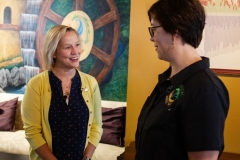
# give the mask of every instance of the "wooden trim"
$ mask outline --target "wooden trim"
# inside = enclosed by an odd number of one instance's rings
[[[217,74],[230,75],[240,75],[240,70],[236,70],[222,69],[210,68]]]

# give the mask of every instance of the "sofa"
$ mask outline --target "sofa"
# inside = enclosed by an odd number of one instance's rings
[[[29,144],[25,138],[25,133],[23,127],[23,123],[21,117],[21,105],[23,98],[23,94],[0,93],[0,152],[16,154],[23,155],[29,155]],[[119,155],[124,152],[125,148],[124,147],[125,125],[126,111],[126,102],[106,101],[102,101],[103,128],[103,134],[100,142],[95,151],[95,153],[97,160],[116,160]]]

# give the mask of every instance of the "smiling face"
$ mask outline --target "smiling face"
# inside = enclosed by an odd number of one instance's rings
[[[55,59],[55,63],[54,67],[56,67],[64,69],[69,69],[78,68],[79,66],[79,61],[81,52],[81,48],[78,36],[75,32],[71,31],[67,31],[60,41],[59,42],[55,53],[53,57]]]
[[[173,38],[172,34],[165,32],[165,31],[162,27],[158,27],[153,29],[154,30],[154,34],[150,39],[153,43],[154,41],[154,45],[156,48],[156,50],[158,54],[158,57],[159,59],[169,61],[172,55],[173,47],[174,45],[172,44],[173,40]],[[153,18],[151,18],[151,23],[152,27],[156,26],[160,26],[161,24]]]

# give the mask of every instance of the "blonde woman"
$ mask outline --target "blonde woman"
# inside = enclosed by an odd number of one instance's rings
[[[94,152],[100,140],[102,132],[101,102],[101,98],[98,84],[95,78],[77,70],[81,53],[81,41],[77,32],[77,31],[70,27],[61,25],[51,28],[44,37],[43,62],[44,60],[43,68],[46,70],[34,77],[28,82],[24,97],[22,108],[22,116],[24,123],[24,127],[26,134],[26,138],[30,144],[30,160],[38,160],[42,159],[47,160],[65,159],[72,160],[87,160],[94,159]]]

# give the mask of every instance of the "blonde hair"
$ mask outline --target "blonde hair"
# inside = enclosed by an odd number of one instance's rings
[[[74,31],[79,38],[80,46],[82,46],[81,39],[77,31],[71,27],[63,25],[58,25],[53,27],[46,33],[46,34],[43,41],[43,70],[51,70],[54,66],[55,62],[53,56],[55,53],[58,45],[60,41],[65,34],[66,32],[70,31]]]

